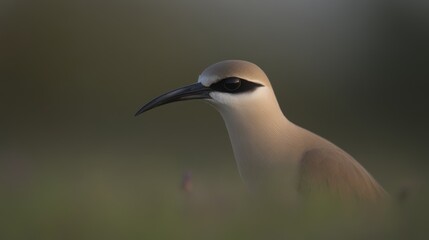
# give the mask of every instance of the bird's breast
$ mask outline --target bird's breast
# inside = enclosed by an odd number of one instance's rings
[[[285,122],[279,123],[258,124],[258,122],[238,123],[234,121],[225,121],[226,123],[234,154],[240,174],[245,183],[251,188],[264,188],[268,186],[272,187],[278,185],[285,189],[289,183],[291,189],[297,184],[293,181],[296,177],[298,164],[298,160],[302,154],[303,151],[301,146],[299,137],[296,136],[290,126],[284,126],[289,123]]]

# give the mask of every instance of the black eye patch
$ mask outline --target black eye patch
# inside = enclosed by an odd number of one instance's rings
[[[210,84],[210,88],[214,90],[219,92],[236,93],[250,92],[253,91],[258,87],[264,86],[262,84],[251,82],[240,78],[234,77],[227,77],[229,78],[222,79],[222,80],[211,85]]]

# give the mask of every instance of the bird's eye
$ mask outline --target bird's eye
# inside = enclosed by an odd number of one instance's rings
[[[231,78],[227,78],[223,80],[222,81],[222,85],[225,90],[229,92],[233,92],[239,89],[241,85],[241,79],[234,77],[229,77]]]
[[[236,77],[227,77],[211,85],[210,86],[211,89],[218,92],[223,92],[233,94],[237,94],[246,92],[250,92],[254,90],[258,87],[264,86],[262,84],[249,81]]]

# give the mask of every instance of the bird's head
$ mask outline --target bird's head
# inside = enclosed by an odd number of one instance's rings
[[[248,108],[259,105],[255,103],[261,103],[269,101],[276,101],[268,78],[264,72],[256,65],[247,61],[237,60],[225,60],[212,65],[205,69],[199,77],[197,83],[173,90],[162,95],[154,99],[145,105],[135,114],[136,116],[153,108],[169,103],[179,101],[195,99],[203,99],[208,101],[214,105],[221,112],[225,109]]]

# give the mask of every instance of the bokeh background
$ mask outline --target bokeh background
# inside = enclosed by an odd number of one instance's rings
[[[251,0],[207,1],[187,0],[171,1],[137,0],[106,1],[94,0],[59,1],[0,0],[0,239],[238,239],[331,238],[425,239],[424,227],[428,214],[428,150],[429,2],[422,0],[323,0],[257,1]],[[242,59],[254,62],[264,69],[271,80],[282,108],[290,120],[325,137],[345,149],[363,164],[400,204],[381,219],[352,216],[344,220],[324,205],[297,210],[270,203],[253,202],[238,175],[224,124],[220,116],[206,104],[198,101],[177,103],[153,110],[135,119],[133,115],[145,102],[168,90],[195,82],[200,72],[209,65],[223,59]]]

